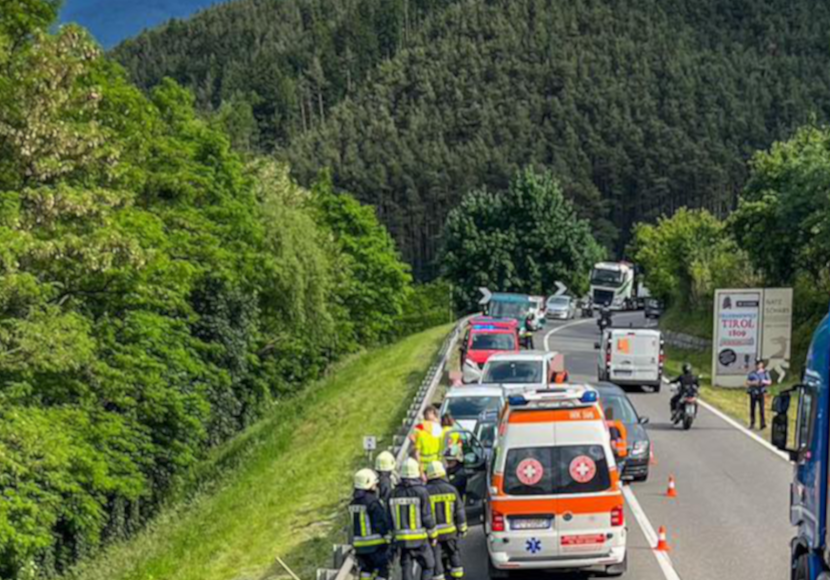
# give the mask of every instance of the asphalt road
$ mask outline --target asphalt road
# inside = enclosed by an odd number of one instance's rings
[[[789,485],[793,469],[788,462],[715,414],[703,408],[690,432],[673,428],[668,421],[670,392],[665,387],[660,394],[631,392],[630,397],[641,416],[648,416],[651,421],[648,428],[656,458],[648,482],[627,485],[629,544],[629,570],[625,577],[638,580],[785,580],[789,578],[789,542],[793,532],[789,524]],[[596,353],[593,346],[599,335],[595,320],[550,323],[535,339],[537,347],[564,352],[572,380],[596,381]],[[475,526],[463,543],[464,560],[468,579],[487,579],[487,553],[482,526]],[[654,532],[661,526],[666,526],[672,550],[668,557],[653,552]],[[615,315],[615,326],[646,325],[640,313]],[[666,498],[665,493],[670,474],[676,478],[678,494],[676,499]],[[518,578],[536,578],[554,575],[519,573]]]

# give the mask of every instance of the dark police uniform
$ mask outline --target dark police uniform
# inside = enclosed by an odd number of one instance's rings
[[[454,579],[463,578],[464,572],[458,541],[459,537],[467,532],[467,524],[463,501],[457,489],[445,479],[439,478],[428,481],[427,488],[436,524],[437,542],[434,549],[435,557],[435,569],[433,580],[445,580],[445,572],[449,570],[449,576]]]
[[[389,502],[395,544],[400,550],[403,580],[413,580],[413,564],[417,563],[421,569],[421,580],[432,580],[435,566],[434,553],[430,542],[436,538],[435,521],[433,517],[429,493],[421,481],[414,479],[403,479],[391,494]]]
[[[387,580],[389,576],[389,535],[391,531],[388,513],[375,492],[362,490],[355,490],[349,509],[351,520],[351,543],[354,549],[360,571],[360,579],[369,579],[376,576],[377,580]]]

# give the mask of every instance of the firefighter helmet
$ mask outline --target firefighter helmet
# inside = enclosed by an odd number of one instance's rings
[[[401,478],[406,479],[419,479],[421,475],[419,462],[412,458],[407,458],[409,459],[405,460],[402,466],[400,474]]]
[[[372,469],[364,468],[355,473],[354,480],[354,489],[371,491],[378,485],[378,476]]]
[[[434,461],[429,463],[426,469],[426,474],[428,480],[438,479],[446,476],[446,471],[444,466],[442,462],[438,461]]]
[[[396,467],[396,461],[394,456],[388,451],[382,451],[377,457],[375,463],[375,467],[376,471],[381,472],[392,472]]]

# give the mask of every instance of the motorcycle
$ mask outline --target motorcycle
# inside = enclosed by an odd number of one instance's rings
[[[673,425],[682,424],[684,430],[690,429],[698,413],[697,388],[696,388],[682,396],[672,414],[672,421]],[[675,386],[674,389],[679,388],[679,386]]]
[[[597,324],[601,333],[603,333],[605,329],[609,328],[612,324],[612,316],[609,310],[603,310],[600,315],[597,321]]]

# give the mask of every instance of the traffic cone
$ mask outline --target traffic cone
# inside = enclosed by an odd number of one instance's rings
[[[667,497],[672,498],[676,498],[677,494],[676,485],[674,477],[671,474],[669,477],[668,488],[666,494]]]
[[[665,526],[660,526],[658,533],[658,542],[655,550],[661,552],[669,552],[671,549],[667,541],[667,534]]]

